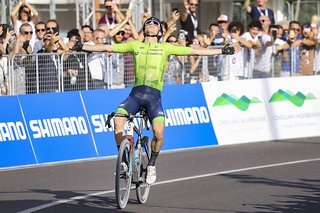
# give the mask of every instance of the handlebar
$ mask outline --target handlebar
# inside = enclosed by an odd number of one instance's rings
[[[112,118],[115,117],[124,117],[128,119],[126,120],[131,120],[135,118],[142,118],[145,123],[146,130],[149,130],[150,128],[148,124],[148,118],[146,113],[144,109],[140,109],[140,113],[139,115],[125,114],[117,113],[113,112],[110,114],[108,114],[106,123],[104,124],[109,128],[111,128],[111,123],[110,123]]]

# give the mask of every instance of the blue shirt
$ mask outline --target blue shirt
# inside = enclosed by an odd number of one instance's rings
[[[249,14],[252,20],[252,21],[259,20],[259,17],[262,15],[268,16],[270,18],[271,24],[274,24],[275,23],[274,14],[273,10],[272,10],[268,8],[264,10],[260,10],[257,6],[253,5],[251,7],[252,9],[250,13]]]

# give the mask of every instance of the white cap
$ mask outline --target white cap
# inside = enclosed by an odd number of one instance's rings
[[[228,16],[226,15],[220,15],[217,20],[219,22],[220,21],[224,21],[228,22]]]

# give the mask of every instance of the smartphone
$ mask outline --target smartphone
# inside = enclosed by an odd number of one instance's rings
[[[293,30],[290,30],[289,33],[289,37],[290,39],[294,39],[295,38],[295,34]]]
[[[56,34],[56,32],[58,36],[59,34],[59,29],[60,28],[56,27],[54,28],[53,29],[53,34]]]
[[[277,31],[276,30],[272,30],[272,35],[274,39],[274,41],[277,37]]]
[[[26,52],[29,46],[30,41],[28,40],[24,42],[23,43],[22,49],[23,48]]]
[[[179,8],[174,8],[173,7],[172,12],[179,12],[178,9]]]

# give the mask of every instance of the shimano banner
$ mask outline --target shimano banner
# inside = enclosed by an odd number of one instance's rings
[[[163,106],[165,113],[166,120],[165,125],[165,133],[163,150],[182,148],[187,148],[211,145],[216,145],[217,141],[210,118],[210,114],[206,103],[201,84],[189,84],[184,85],[165,86],[162,94]]]
[[[30,140],[33,146],[39,163],[51,162],[87,158],[97,157],[97,153],[96,148],[93,142],[89,124],[87,118],[79,92],[68,92],[64,93],[57,93],[39,94],[19,96],[19,98],[25,118],[28,131],[30,136]]]
[[[0,168],[3,167],[17,166],[37,163],[35,156],[32,149],[28,135],[27,129],[25,127],[25,123],[21,111],[17,96],[12,96],[8,97],[4,97],[0,98],[0,106],[2,106],[0,112]]]

